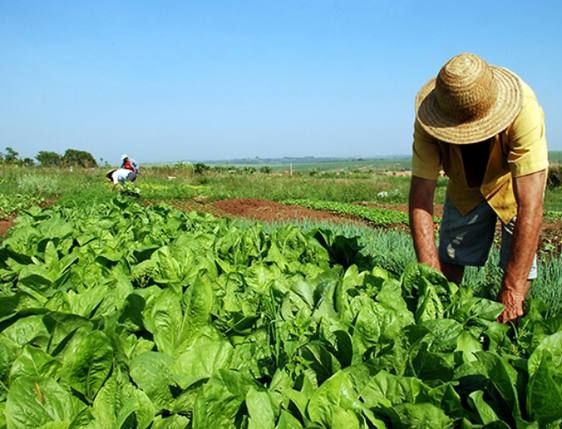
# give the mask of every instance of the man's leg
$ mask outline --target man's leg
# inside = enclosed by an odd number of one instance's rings
[[[449,281],[458,284],[460,284],[462,281],[464,273],[464,266],[460,265],[450,264],[443,262],[441,262],[441,268],[442,272]]]

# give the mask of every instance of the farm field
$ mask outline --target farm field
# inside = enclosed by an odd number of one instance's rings
[[[80,171],[4,169],[1,176],[0,309],[0,428],[291,428],[560,427],[562,392],[562,327],[560,190],[549,190],[540,264],[541,276],[534,285],[527,315],[514,326],[494,322],[502,307],[493,301],[500,279],[495,248],[486,268],[469,271],[461,288],[415,263],[407,228],[406,202],[409,177],[375,172],[314,169],[291,176],[278,172],[221,171],[196,174],[186,166],[145,168],[136,185],[119,193],[103,180],[103,170]],[[437,198],[443,201],[446,182],[441,181]]]

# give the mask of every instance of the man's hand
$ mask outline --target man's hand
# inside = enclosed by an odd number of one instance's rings
[[[529,287],[523,292],[518,290],[510,289],[503,287],[498,296],[498,301],[504,305],[504,310],[497,319],[499,323],[505,323],[516,320],[524,314],[524,309],[523,307],[527,291],[528,291]],[[531,284],[528,281],[528,287]]]

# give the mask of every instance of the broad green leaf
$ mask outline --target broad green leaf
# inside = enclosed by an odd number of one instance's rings
[[[482,344],[470,332],[464,331],[457,337],[457,346],[455,350],[461,352],[463,356],[463,361],[472,361],[477,359],[473,354],[482,350]]]
[[[47,341],[49,334],[43,322],[43,315],[33,315],[27,317],[21,318],[2,331],[2,335],[19,345],[22,346],[29,343],[39,344],[43,345]]]
[[[35,347],[29,346],[25,346],[19,356],[13,362],[10,372],[10,379],[13,380],[21,376],[39,377],[41,376],[49,378],[58,379],[57,375],[62,365],[60,362],[47,353]]]
[[[200,337],[183,353],[177,357],[173,369],[176,382],[183,390],[202,380],[210,378],[215,372],[222,368],[227,368],[231,360],[233,348],[228,341],[222,340],[215,340],[205,337]]]
[[[197,277],[192,285],[188,289],[186,293],[186,302],[187,306],[186,313],[186,317],[191,331],[196,332],[202,327],[208,325],[214,300],[214,293],[212,285],[208,277],[204,275]]]
[[[530,379],[527,388],[527,409],[530,416],[535,419],[539,420],[542,424],[549,423],[562,418],[562,386],[562,331],[545,338],[537,347],[530,356],[528,362],[528,367]]]
[[[4,337],[0,336],[0,404],[4,398],[7,391],[9,373],[14,362],[18,354],[19,347],[11,341]]]
[[[338,406],[333,407],[332,419],[329,427],[333,429],[360,429],[360,424],[358,418],[354,411],[345,409]]]
[[[151,423],[155,413],[154,406],[144,392],[141,391],[132,385],[126,376],[117,370],[112,375],[106,382],[96,397],[93,406],[92,412],[95,418],[95,426],[100,429],[109,428],[129,428],[144,429],[148,427]]]
[[[472,406],[477,412],[479,416],[482,423],[485,424],[491,423],[500,420],[499,418],[491,406],[485,401],[484,396],[484,392],[480,390],[472,392],[469,396]]]
[[[252,387],[248,392],[245,400],[248,411],[249,417],[248,429],[274,429],[276,417],[270,398],[267,392],[263,391],[259,391]]]
[[[319,384],[320,384],[340,370],[341,366],[337,358],[327,349],[327,344],[317,341],[308,344],[303,347],[300,352],[301,357],[305,361],[307,366],[315,373]]]
[[[385,371],[381,371],[372,378],[359,394],[366,407],[370,408],[383,407],[391,407],[403,403],[415,403],[418,397],[422,392],[424,388],[423,384],[418,378],[392,375]]]
[[[285,410],[282,410],[277,424],[276,429],[303,429],[303,427],[298,419],[291,414]]]
[[[187,417],[178,415],[173,415],[168,417],[157,416],[154,420],[153,425],[150,427],[153,429],[186,429],[188,426],[190,421]]]
[[[202,387],[202,392],[198,395],[193,413],[193,429],[204,429],[213,427],[228,428],[234,427],[234,419],[243,403],[250,388],[255,387],[255,382],[243,375],[237,372],[229,370],[220,370]]]
[[[402,335],[405,327],[414,323],[414,315],[409,311],[406,303],[402,296],[402,291],[400,283],[393,279],[385,279],[380,290],[376,296],[377,307],[379,310],[378,315],[381,322],[381,336],[386,339],[393,340]]]
[[[169,288],[162,291],[155,300],[152,306],[145,311],[145,323],[148,330],[154,335],[154,339],[159,351],[172,356],[176,353],[176,349],[181,341],[182,318],[181,297],[174,289]]]
[[[357,399],[357,393],[346,372],[339,371],[327,380],[313,393],[307,408],[307,411],[311,421],[316,422],[321,422],[326,425],[331,425],[337,408],[341,407],[346,410],[352,409]]]
[[[394,427],[405,427],[414,429],[439,428],[453,428],[453,420],[446,415],[442,410],[433,404],[425,403],[416,404],[408,403],[404,403],[395,406],[388,410]]]
[[[5,416],[8,428],[17,429],[36,429],[48,424],[55,424],[55,427],[69,427],[71,422],[75,419],[84,406],[66,390],[53,380],[48,378],[23,376],[18,378],[11,383],[6,404]]]
[[[440,299],[436,289],[427,279],[423,278],[422,281],[422,286],[420,290],[420,295],[418,299],[418,304],[415,312],[416,322],[422,322],[428,320],[441,319],[444,315],[444,306]]]
[[[113,362],[113,349],[110,341],[106,335],[100,331],[94,331],[85,335],[79,337],[69,345],[69,347],[65,352],[65,359],[62,370],[63,378],[69,385],[92,401],[108,376],[111,370]]]
[[[172,370],[174,362],[173,358],[163,353],[157,352],[146,352],[133,359],[130,366],[130,375],[135,383],[151,400],[154,404],[157,411],[171,409],[173,400],[173,396],[170,387],[174,385]]]
[[[55,355],[77,334],[91,331],[93,324],[87,319],[78,315],[55,312],[50,312],[44,316],[43,321],[50,334],[47,351],[53,355]]]

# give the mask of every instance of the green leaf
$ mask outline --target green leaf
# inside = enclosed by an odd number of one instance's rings
[[[330,377],[341,368],[339,361],[327,348],[327,344],[317,341],[315,341],[303,346],[300,352],[302,358],[310,369],[314,371],[319,384]]]
[[[29,343],[40,344],[46,343],[49,335],[45,326],[42,315],[33,315],[25,317],[19,319],[7,328],[2,331],[2,335],[19,345],[22,346]]]
[[[248,429],[274,429],[275,425],[275,413],[268,393],[264,391],[259,391],[252,387],[249,390],[246,396],[246,406],[248,410],[249,416]]]
[[[255,386],[255,382],[251,379],[237,372],[229,370],[219,370],[203,387],[202,392],[198,395],[193,412],[193,428],[209,428],[213,427],[227,428],[234,427],[234,419],[245,400],[247,394],[250,389]]]
[[[200,337],[183,353],[177,357],[173,370],[177,384],[183,389],[187,389],[190,386],[202,380],[210,378],[216,372],[221,368],[225,368],[229,365],[232,355],[233,348],[228,341],[222,340],[215,340],[205,337]]]
[[[346,410],[352,409],[357,399],[357,394],[353,385],[346,372],[339,371],[327,380],[313,393],[307,408],[307,411],[311,421],[316,422],[321,422],[329,427],[334,419],[337,408],[341,407]]]
[[[94,402],[92,412],[95,418],[96,425],[101,429],[106,428],[127,428],[144,429],[148,427],[151,423],[155,413],[154,406],[146,394],[133,386],[125,375],[117,369],[107,381],[99,392]]]
[[[56,379],[59,371],[62,365],[59,361],[55,360],[52,356],[38,348],[30,346],[25,346],[19,356],[13,362],[10,372],[10,379],[13,380],[21,376],[39,377],[41,376]]]
[[[303,429],[303,427],[298,419],[288,412],[284,410],[281,412],[279,420],[277,424],[276,429]]]
[[[189,323],[190,329],[195,332],[202,327],[207,325],[209,322],[214,300],[214,293],[212,285],[209,278],[203,275],[197,277],[192,285],[188,289],[186,293],[186,302],[187,304],[186,317]]]
[[[396,406],[388,410],[394,427],[400,427],[416,429],[437,428],[453,428],[453,420],[448,417],[442,410],[433,404],[425,403],[418,404],[404,403]]]
[[[172,373],[172,369],[174,362],[173,358],[165,354],[158,352],[145,352],[134,358],[130,366],[130,374],[133,380],[151,400],[156,407],[157,411],[171,409],[174,398],[170,389],[174,382]]]
[[[480,390],[472,392],[469,396],[470,400],[473,407],[477,412],[480,418],[482,424],[486,424],[494,422],[500,420],[499,418],[491,406],[485,401],[484,396],[484,392]]]
[[[111,343],[107,336],[102,331],[94,331],[77,338],[69,346],[65,353],[65,359],[62,371],[64,380],[76,390],[92,401],[108,376],[111,370],[113,362],[113,351]]]
[[[422,392],[424,388],[423,383],[418,379],[413,377],[397,376],[383,370],[376,374],[360,392],[360,396],[366,407],[370,408],[383,407],[391,407],[398,404],[406,402],[415,403],[418,397]]]
[[[173,415],[168,417],[157,416],[154,420],[153,425],[150,427],[153,429],[186,429],[188,426],[190,421],[187,417],[178,415]]]
[[[543,339],[528,359],[529,383],[527,389],[527,409],[529,414],[533,419],[537,419],[543,424],[562,418],[562,386],[562,332],[558,332]]]
[[[159,351],[172,356],[174,355],[181,339],[182,318],[181,297],[174,289],[169,288],[162,291],[151,306],[145,312],[145,323],[148,330],[154,335],[154,339]]]
[[[56,427],[69,427],[71,422],[75,419],[83,408],[83,404],[76,400],[71,394],[52,379],[41,377],[31,377],[23,376],[13,381],[10,386],[5,411],[7,426],[14,429],[35,429],[51,423],[56,423]]]

